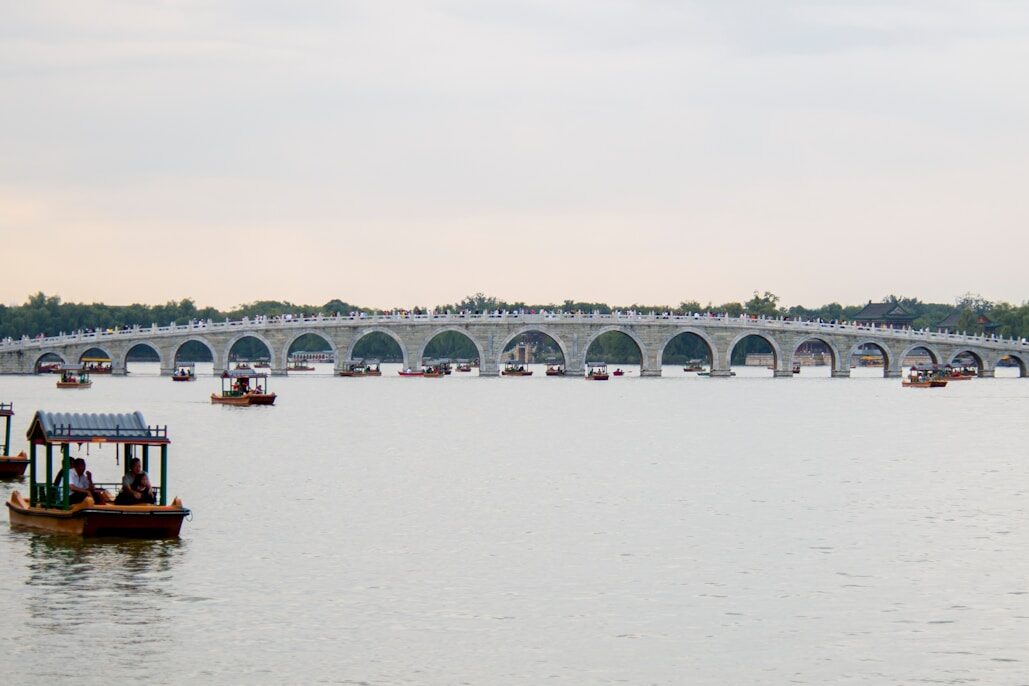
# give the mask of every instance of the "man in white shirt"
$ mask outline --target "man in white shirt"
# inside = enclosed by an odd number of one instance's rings
[[[75,458],[72,463],[72,469],[69,475],[69,504],[81,503],[87,496],[92,497],[95,503],[101,504],[110,501],[107,493],[93,484],[91,473],[86,470],[86,461],[82,458]]]

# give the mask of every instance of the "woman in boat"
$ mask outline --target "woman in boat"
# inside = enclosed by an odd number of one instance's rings
[[[140,458],[135,457],[130,460],[130,472],[123,477],[121,491],[115,500],[115,504],[120,505],[152,504],[156,502],[147,473],[143,471]]]

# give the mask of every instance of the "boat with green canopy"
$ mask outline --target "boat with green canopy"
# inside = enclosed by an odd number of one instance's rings
[[[13,403],[0,403],[0,416],[4,421],[3,443],[0,447],[0,478],[15,478],[23,475],[29,462],[24,451],[14,456],[10,455],[11,422],[14,414],[13,409]]]
[[[65,389],[72,388],[89,388],[93,385],[90,376],[89,371],[80,364],[62,365],[61,370],[61,376],[56,385],[57,388]]]
[[[211,393],[211,404],[224,404],[238,406],[265,405],[273,405],[277,396],[273,393],[266,392],[268,375],[248,369],[237,369],[223,371],[221,376],[222,386],[220,394]]]
[[[28,500],[18,491],[13,491],[7,504],[11,525],[89,537],[115,536],[119,537],[178,538],[183,520],[190,514],[177,497],[167,504],[168,482],[168,449],[170,442],[166,426],[149,426],[140,412],[112,414],[53,413],[40,410],[36,412],[28,430],[30,487]],[[148,472],[152,449],[159,451],[159,483],[151,488],[155,503],[123,505],[112,502],[97,502],[90,494],[76,504],[71,502],[70,476],[73,468],[71,446],[111,444],[121,455],[125,475],[130,475],[133,457],[139,457],[143,472]],[[119,489],[123,484],[94,483],[98,493],[109,487]],[[61,470],[55,480],[55,456]],[[41,453],[44,471],[39,470]]]

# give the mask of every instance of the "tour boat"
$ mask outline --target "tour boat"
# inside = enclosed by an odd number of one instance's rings
[[[3,443],[0,447],[0,478],[22,477],[29,462],[24,450],[17,456],[10,455],[10,446],[11,424],[13,413],[13,403],[0,403],[0,415],[4,420],[5,427]]]
[[[546,376],[565,376],[566,372],[563,365],[556,364],[552,364],[547,366],[546,373],[545,371]]]
[[[111,359],[107,357],[83,357],[79,361],[90,374],[112,374]]]
[[[624,376],[625,372],[620,368],[617,368],[613,373],[614,376],[618,376],[619,377]]]
[[[371,360],[367,362],[360,360],[354,360],[346,363],[345,368],[338,371],[338,375],[344,377],[356,377],[381,376],[380,364],[378,360]]]
[[[588,370],[585,378],[588,380],[593,380],[600,381],[609,380],[609,376],[606,363],[602,362],[594,362],[592,363],[587,363]]]
[[[978,372],[976,368],[962,367],[960,368],[952,368],[946,378],[951,381],[959,381],[968,380],[978,377]]]
[[[441,378],[446,375],[446,371],[442,363],[433,362],[423,364],[421,377],[426,378]]]
[[[305,361],[301,360],[294,360],[288,368],[288,371],[293,372],[300,372],[313,371],[316,369],[312,366],[308,365]]]
[[[128,414],[86,414],[37,411],[27,433],[30,445],[30,480],[28,498],[15,489],[7,502],[11,527],[24,527],[56,533],[90,537],[178,538],[183,520],[191,514],[178,497],[167,503],[168,474],[167,461],[169,441],[166,427],[149,427],[139,411]],[[132,453],[138,451],[144,472],[148,471],[151,447],[159,450],[159,485],[153,487],[156,504],[119,505],[112,502],[97,503],[91,495],[75,505],[70,503],[69,477],[72,469],[71,446],[84,444],[98,446],[113,444],[117,453],[122,453],[124,474],[129,474]],[[98,489],[118,491],[121,487],[119,483],[93,483]],[[54,484],[54,453],[59,455],[60,479]],[[44,472],[40,474],[37,456],[42,451]]]
[[[221,377],[222,386],[220,394],[211,393],[211,404],[221,404],[237,406],[267,405],[273,405],[277,395],[266,391],[268,375],[247,369],[235,369],[224,371]]]
[[[404,377],[419,377],[423,376],[423,371],[419,370],[414,370],[410,368],[406,368],[408,369],[403,369],[398,372],[399,376]]]
[[[267,361],[258,361],[253,364],[253,369],[266,369],[270,368],[270,363]]]
[[[504,376],[508,376],[525,377],[530,376],[534,373],[530,370],[529,370],[526,364],[523,364],[516,361],[507,361],[501,373]]]
[[[188,382],[196,380],[195,369],[195,365],[192,363],[177,365],[176,371],[171,376],[172,381],[179,382]]]
[[[921,388],[936,388],[945,387],[948,382],[948,374],[943,367],[933,364],[917,365],[912,367],[907,378],[902,380],[902,386],[906,387]]]
[[[61,371],[61,377],[57,382],[55,387],[64,389],[73,388],[89,388],[93,385],[89,377],[89,372],[80,365],[63,365]]]
[[[60,373],[62,364],[59,362],[47,362],[45,363],[40,363],[37,367],[37,373],[41,374],[50,373]]]
[[[683,368],[684,372],[696,373],[704,371],[703,360],[699,359],[690,359]]]

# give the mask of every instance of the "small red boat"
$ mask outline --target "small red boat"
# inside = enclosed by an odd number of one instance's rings
[[[613,372],[613,375],[619,377],[624,376],[624,372],[625,373],[622,369],[618,368]]]
[[[0,403],[0,416],[5,420],[4,441],[0,446],[0,478],[15,478],[23,475],[29,463],[28,457],[24,451],[15,456],[9,455],[10,449],[11,419],[13,415],[13,403]]]

